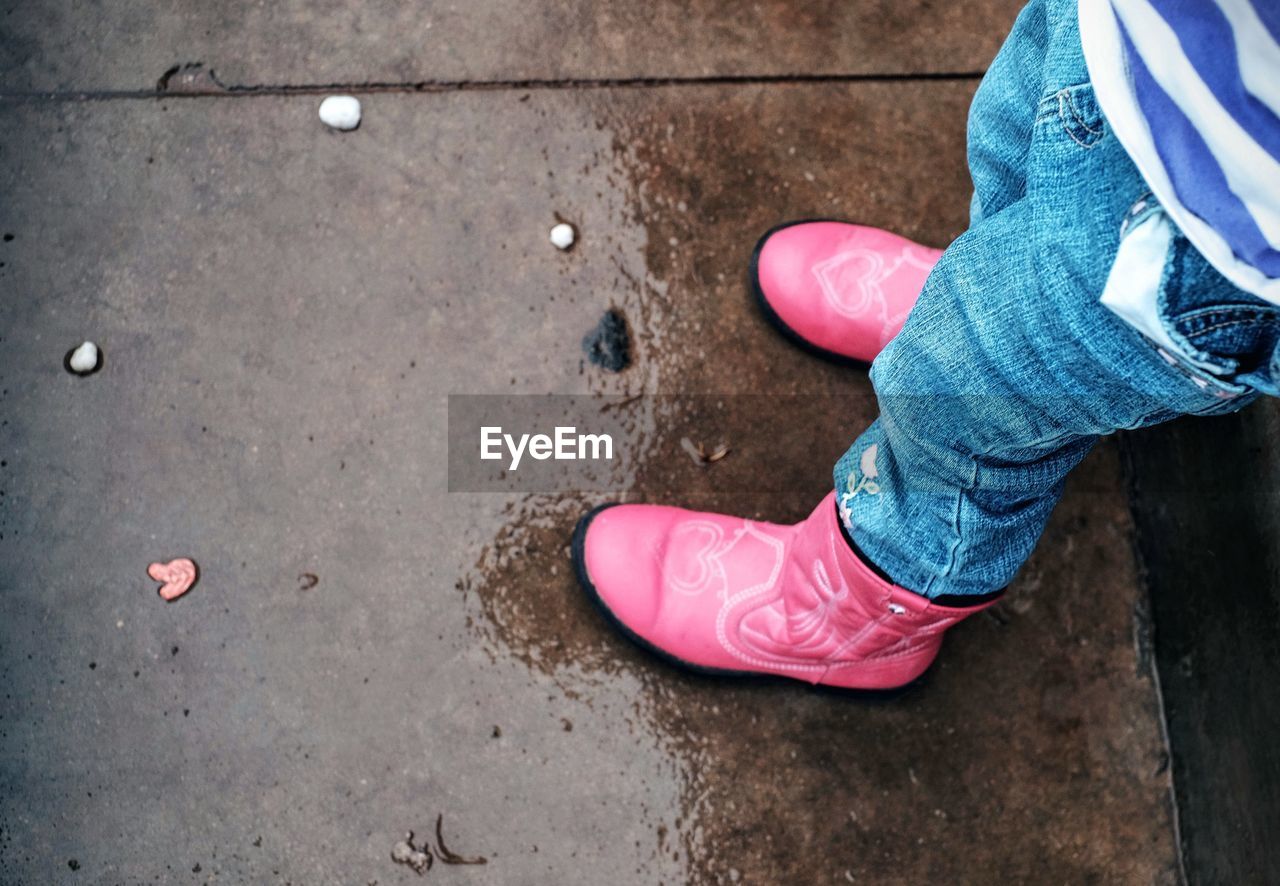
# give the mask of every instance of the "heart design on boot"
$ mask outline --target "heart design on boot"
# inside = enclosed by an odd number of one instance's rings
[[[814,265],[811,269],[830,307],[839,314],[850,319],[866,318],[880,324],[882,344],[891,339],[902,326],[926,277],[936,263],[937,257],[920,248],[908,245],[895,256],[888,255],[879,250],[859,247],[843,251]],[[911,293],[909,298],[901,297],[904,292]]]
[[[198,579],[198,567],[190,558],[177,558],[166,563],[160,562],[151,563],[147,570],[149,576],[162,584],[158,592],[164,601],[172,601],[186,593]]]
[[[673,589],[681,593],[693,596],[701,594],[717,577],[723,586],[722,570],[714,559],[716,553],[722,546],[723,532],[719,526],[710,522],[689,521],[679,526],[672,534],[671,546],[680,551],[681,556],[675,559],[680,569],[664,569],[665,577]]]
[[[875,249],[855,248],[837,254],[813,266],[812,271],[819,283],[829,305],[841,315],[850,318],[857,318],[868,312],[874,307],[883,307],[885,298],[880,284],[897,268],[897,264],[886,271],[884,258]]]

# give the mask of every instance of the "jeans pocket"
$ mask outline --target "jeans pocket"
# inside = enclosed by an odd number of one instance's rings
[[[1258,330],[1250,325],[1259,308],[1251,304],[1248,314],[1239,314],[1238,297],[1250,298],[1232,287],[1224,292],[1197,262],[1204,262],[1154,201],[1147,195],[1134,204],[1120,224],[1120,241],[1100,302],[1142,335],[1143,342],[1158,356],[1160,371],[1186,381],[1185,396],[1179,396],[1180,411],[1204,414],[1239,408],[1235,402],[1256,390],[1240,373],[1243,366],[1239,354],[1253,345]]]
[[[1159,316],[1170,336],[1183,352],[1217,378],[1228,379],[1236,385],[1274,395],[1278,393],[1276,371],[1280,363],[1280,308],[1237,288],[1212,267],[1183,235],[1173,237],[1160,286],[1158,309]]]

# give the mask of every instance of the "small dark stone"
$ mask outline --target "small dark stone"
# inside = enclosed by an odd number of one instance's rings
[[[582,341],[582,346],[592,364],[611,372],[621,372],[631,364],[631,344],[627,323],[623,313],[612,307],[604,314],[596,328],[587,334]]]
[[[70,870],[75,871],[79,870],[81,864],[75,859],[69,859],[67,863]]]

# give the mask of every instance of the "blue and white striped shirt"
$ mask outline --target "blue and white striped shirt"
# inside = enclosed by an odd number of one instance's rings
[[[1236,286],[1280,305],[1280,0],[1079,0],[1081,38],[1095,94],[1113,131],[1174,223],[1211,264]]]

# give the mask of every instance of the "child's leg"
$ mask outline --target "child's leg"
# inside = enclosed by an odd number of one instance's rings
[[[835,485],[843,520],[860,549],[896,583],[929,597],[988,593],[1004,586],[1031,552],[1066,478],[1101,433],[1157,423],[1179,415],[1237,410],[1260,389],[1274,390],[1267,368],[1280,366],[1280,318],[1258,300],[1230,286],[1178,235],[1156,271],[1163,322],[1179,347],[1155,345],[1099,302],[1133,219],[1159,209],[1096,106],[1083,62],[1072,0],[1048,0],[1019,18],[1019,31],[1034,44],[1036,15],[1044,11],[1043,70],[1000,68],[1013,79],[980,90],[969,137],[982,219],[943,253],[904,328],[875,361],[871,374],[882,414],[835,467]],[[1030,71],[1032,86],[1014,83],[1016,70]],[[1018,100],[992,103],[990,114],[981,102],[985,95]],[[1006,47],[1001,58],[1020,57],[1021,49]]]
[[[1201,388],[1081,288],[1029,286],[1028,206],[1017,204],[967,233],[944,255],[903,331],[876,361],[871,372],[882,414],[835,467],[836,490],[847,527],[862,551],[896,583],[927,596],[988,593],[1006,585],[1031,551],[1061,491],[1063,480],[1101,433],[1155,423],[1178,415],[1235,409],[1250,397],[1222,384]]]
[[[1048,15],[1045,0],[1032,0],[1019,15],[1010,34],[989,67],[974,97],[968,116],[967,158],[974,189],[970,221],[976,225],[982,217],[994,215],[1022,197],[1026,187],[1025,171],[1042,83],[1049,38]]]

